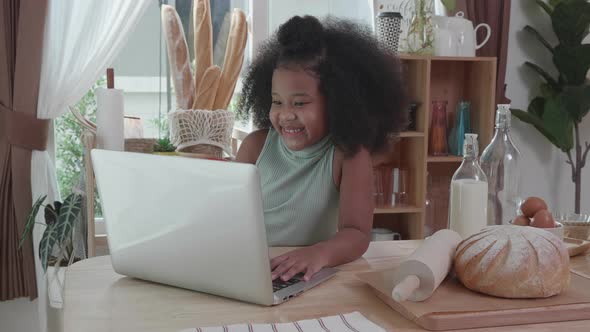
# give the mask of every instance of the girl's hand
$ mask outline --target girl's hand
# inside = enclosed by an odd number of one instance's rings
[[[305,272],[304,281],[309,281],[313,276],[317,272],[322,268],[328,264],[328,253],[320,246],[315,245],[308,247],[300,248],[274,258],[271,260],[272,280],[280,277],[283,281],[287,281],[300,272]]]

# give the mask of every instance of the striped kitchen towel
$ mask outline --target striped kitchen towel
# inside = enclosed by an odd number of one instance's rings
[[[247,323],[213,327],[201,327],[182,330],[181,332],[385,332],[385,330],[366,318],[360,312],[354,312],[346,314],[298,321],[297,322],[283,323],[251,324]]]

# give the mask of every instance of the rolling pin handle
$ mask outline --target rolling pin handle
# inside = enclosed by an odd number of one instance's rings
[[[415,291],[419,288],[420,284],[420,279],[415,275],[409,275],[403,279],[403,281],[396,285],[392,291],[392,295],[393,299],[397,302],[402,302],[407,300],[413,293]]]

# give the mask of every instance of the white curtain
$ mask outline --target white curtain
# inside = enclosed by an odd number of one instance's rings
[[[48,11],[45,30],[37,117],[41,119],[54,119],[67,112],[67,106],[75,104],[93,85],[111,63],[122,48],[139,20],[145,12],[150,0],[49,0]],[[48,194],[47,202],[51,202],[60,198],[57,186],[55,168],[47,151],[33,151],[31,165],[32,198],[34,202],[39,196]],[[36,259],[40,331],[47,331],[47,291],[45,278],[38,259]],[[36,256],[38,252],[38,245],[44,226],[34,228],[33,236]],[[37,222],[43,222],[43,213],[39,213]]]

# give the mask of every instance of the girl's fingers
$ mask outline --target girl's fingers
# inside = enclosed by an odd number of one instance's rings
[[[309,265],[307,268],[307,270],[303,278],[305,282],[306,281],[309,281],[320,269],[320,268],[314,265]]]
[[[271,271],[275,269],[278,266],[289,258],[288,254],[284,254],[271,259],[270,263],[271,267]]]
[[[289,270],[295,263],[295,261],[291,260],[287,260],[287,261],[280,265],[272,271],[272,280],[274,280],[280,276],[282,276],[284,272]]]
[[[283,281],[287,281],[291,279],[293,276],[302,271],[305,269],[305,265],[303,264],[295,264],[285,273],[281,276],[281,278]]]

